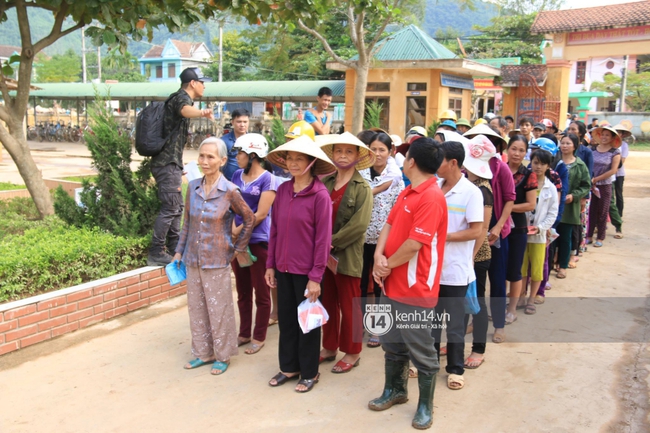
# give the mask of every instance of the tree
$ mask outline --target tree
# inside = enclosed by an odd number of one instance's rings
[[[498,0],[494,2],[501,8],[502,12],[512,15],[527,15],[532,13],[536,13],[547,10],[559,10],[563,5],[565,0],[529,0],[525,1],[517,0]]]
[[[82,67],[81,57],[75,53],[71,48],[63,54],[51,56],[51,58],[41,62],[36,72],[37,78],[37,82],[48,83],[79,82],[81,77]]]
[[[223,40],[222,44],[223,54],[223,64],[222,73],[224,81],[247,81],[253,79],[254,72],[249,69],[256,67],[259,57],[259,50],[257,45],[251,43],[236,31],[230,31],[223,34]],[[219,67],[219,55],[218,53],[211,59],[213,63],[208,67],[204,69],[204,74],[214,78],[218,77]],[[215,46],[219,46],[219,38],[217,37],[212,41]]]
[[[35,56],[61,38],[85,26],[92,24],[86,32],[95,45],[126,46],[129,38],[138,41],[146,37],[151,40],[154,28],[164,26],[173,32],[178,32],[182,27],[214,16],[221,10],[230,9],[234,14],[241,15],[253,23],[260,16],[268,16],[271,10],[269,4],[254,0],[241,0],[234,2],[223,0],[186,0],[182,2],[175,0],[115,0],[109,1],[13,0],[0,0],[0,24],[7,22],[7,11],[14,10],[17,16],[21,43],[20,64],[18,68],[18,85],[15,95],[10,95],[5,78],[13,75],[14,70],[5,63],[0,74],[0,89],[5,105],[0,107],[0,118],[6,125],[0,124],[0,140],[14,161],[32,197],[41,216],[49,215],[54,212],[51,196],[32,157],[23,132],[23,120],[28,107],[29,94]],[[55,18],[49,33],[40,39],[34,40],[28,9],[48,11]]]
[[[642,112],[650,111],[650,71],[636,73],[628,73],[625,101],[626,107],[633,111]],[[611,92],[616,99],[620,99],[621,89],[621,77],[616,74],[605,75],[602,82],[592,82],[590,89],[592,91],[604,91]],[[645,69],[642,66],[641,70]]]
[[[470,42],[465,47],[468,56],[475,59],[509,57],[522,57],[522,64],[541,64],[542,56],[540,45],[544,39],[544,35],[531,35],[530,29],[537,13],[532,13],[527,15],[500,16],[492,19],[493,25],[485,27],[474,26],[482,35],[472,37]]]

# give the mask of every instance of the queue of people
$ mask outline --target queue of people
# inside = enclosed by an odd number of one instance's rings
[[[225,374],[240,346],[246,346],[244,353],[252,356],[264,348],[269,325],[279,324],[278,371],[267,384],[274,388],[296,380],[295,392],[308,393],[320,380],[319,365],[338,360],[330,371],[347,374],[360,364],[364,335],[363,314],[379,303],[395,322],[400,320],[397,311],[421,311],[427,326],[393,326],[381,333],[368,331],[366,348],[383,348],[385,383],[380,396],[367,403],[371,410],[380,411],[408,401],[408,377],[417,378],[419,397],[412,427],[424,430],[432,425],[433,398],[441,357],[446,356],[447,387],[457,391],[465,386],[465,370],[479,368],[485,361],[490,316],[494,326],[493,343],[506,342],[505,327],[516,322],[518,309],[531,316],[544,300],[552,270],[561,280],[586,244],[603,247],[611,202],[623,213],[622,179],[618,198],[615,177],[620,170],[623,129],[604,126],[593,129],[588,144],[584,123],[573,121],[566,132],[559,134],[554,124],[522,117],[518,130],[511,130],[515,120],[493,116],[474,125],[447,112],[434,138],[422,127],[413,127],[403,140],[377,128],[359,133],[327,134],[328,115],[318,112],[314,117],[320,136],[301,125],[295,128],[284,144],[270,151],[265,136],[237,130],[233,144],[217,138],[208,138],[199,147],[199,164],[204,176],[189,183],[184,208],[184,220],[173,259],[187,265],[187,288],[193,360],[184,365],[187,370],[210,364],[212,375]],[[320,301],[329,314],[327,322],[305,333],[299,325],[298,306],[304,301]],[[235,277],[240,324],[237,330],[231,281],[231,269]],[[465,333],[472,333],[471,354],[465,359]],[[469,313],[464,302],[468,296],[476,298],[478,307]],[[327,109],[328,95],[324,90],[321,106]],[[447,346],[440,344],[445,329]],[[232,157],[239,168],[233,171]]]

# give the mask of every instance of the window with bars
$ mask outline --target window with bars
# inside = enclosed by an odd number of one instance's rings
[[[585,82],[586,72],[586,61],[578,61],[576,64],[576,78],[575,83],[578,84],[582,84]]]

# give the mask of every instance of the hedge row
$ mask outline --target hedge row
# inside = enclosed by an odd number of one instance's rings
[[[110,276],[145,265],[149,238],[128,238],[120,237],[95,229],[69,227],[57,217],[49,217],[41,221],[29,221],[29,205],[25,202],[26,207],[21,206],[13,199],[14,205],[0,207],[0,302],[13,300]]]

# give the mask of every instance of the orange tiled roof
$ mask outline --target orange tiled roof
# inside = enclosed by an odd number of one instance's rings
[[[538,14],[531,28],[531,34],[547,34],[572,32],[613,28],[641,26],[650,24],[650,0],[597,7],[567,10],[549,11],[543,11]]]

